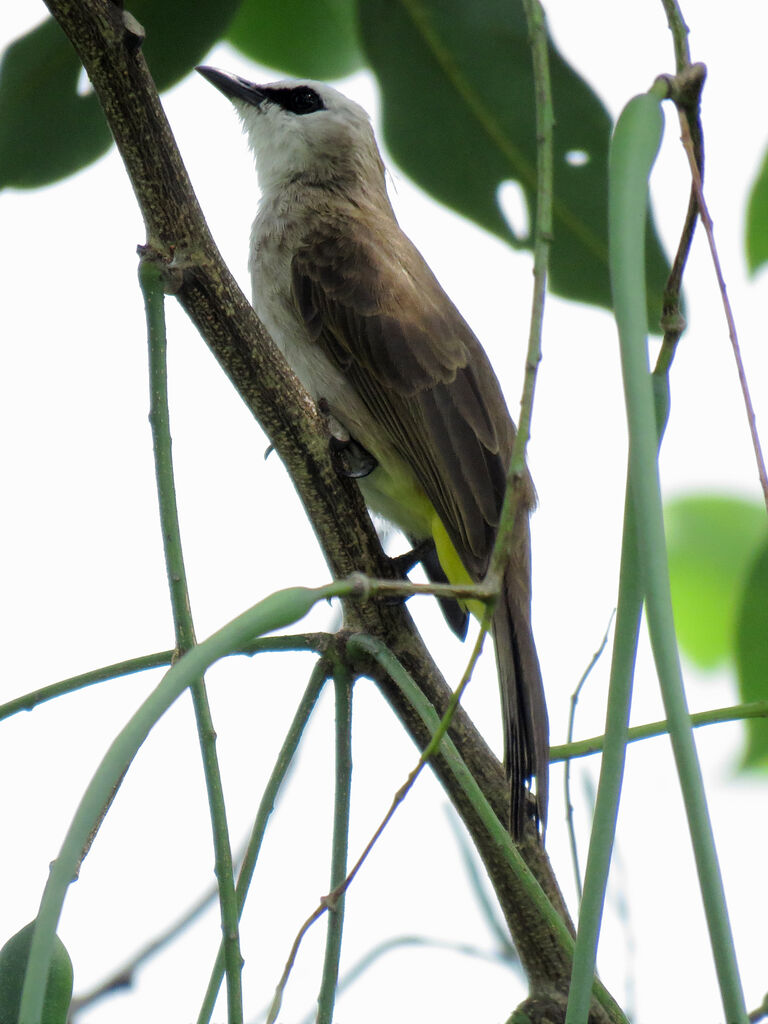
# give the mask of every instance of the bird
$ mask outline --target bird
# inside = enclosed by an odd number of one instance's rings
[[[329,424],[330,442],[346,472],[357,480],[368,508],[399,528],[414,545],[432,579],[444,578],[456,585],[482,581],[487,570],[498,527],[516,429],[485,351],[418,251],[399,226],[387,192],[385,169],[368,115],[362,107],[326,83],[295,79],[259,85],[219,68],[200,66],[196,70],[234,104],[255,159],[261,198],[249,238],[252,303],[258,317]],[[527,468],[520,483],[520,497],[504,574],[491,623],[501,695],[505,766],[509,787],[508,830],[520,841],[530,819],[542,835],[546,825],[548,785],[548,718],[539,662],[531,626],[531,568],[529,517],[537,499]],[[452,626],[460,635],[466,631],[466,608],[476,613],[480,604],[453,605]]]

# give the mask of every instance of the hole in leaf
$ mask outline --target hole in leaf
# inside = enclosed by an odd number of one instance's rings
[[[518,181],[506,180],[499,185],[496,194],[496,200],[500,210],[517,240],[524,241],[530,237],[530,219],[528,205],[524,190]]]
[[[578,149],[574,149],[566,152],[564,158],[566,163],[572,167],[581,167],[587,165],[590,161],[591,158],[589,153],[584,150]]]

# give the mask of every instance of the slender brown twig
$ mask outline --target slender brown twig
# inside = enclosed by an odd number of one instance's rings
[[[695,148],[686,112],[678,107],[682,133],[682,142],[688,158],[700,216],[708,241],[728,327],[729,336],[734,355],[757,466],[758,474],[766,505],[768,511],[768,475],[756,423],[756,419],[740,348],[735,320],[730,302],[714,237],[713,223],[704,197],[702,180],[696,158]]]

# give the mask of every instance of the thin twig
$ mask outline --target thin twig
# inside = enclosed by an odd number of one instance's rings
[[[768,995],[765,995],[762,1005],[750,1012],[749,1017],[750,1024],[757,1024],[768,1017]]]
[[[73,1022],[77,1015],[100,1000],[121,990],[131,988],[134,984],[137,971],[148,961],[185,931],[218,897],[218,886],[212,885],[176,920],[147,943],[119,967],[111,971],[108,977],[89,990],[73,998],[69,1011],[69,1020]]]
[[[405,782],[394,795],[391,806],[351,870],[340,885],[323,897],[318,905],[302,925],[294,940],[280,980],[277,986],[267,1019],[269,1024],[275,1020],[282,1001],[282,995],[295,962],[302,940],[313,924],[328,910],[337,905],[338,901],[349,887],[378,840],[383,833],[398,807],[405,797],[423,768],[426,762],[421,758],[419,762],[411,772]]]
[[[169,667],[173,662],[175,650],[167,650],[112,664],[68,678],[27,693],[0,705],[0,721],[22,711],[29,711],[41,704],[57,697],[72,693],[91,685],[162,667]],[[327,648],[331,639],[330,634],[317,632],[302,634],[285,634],[260,638],[231,655],[252,657],[256,654],[292,651],[301,651],[323,654]]]
[[[683,146],[687,154],[701,218],[708,241],[728,327],[729,336],[732,346],[757,465],[758,474],[766,505],[768,510],[768,474],[757,429],[755,415],[740,349],[735,321],[730,303],[714,237],[713,223],[704,197],[702,181],[697,164],[688,120],[684,110],[679,110]]]
[[[96,683],[170,665],[174,654],[173,649],[142,656],[92,670],[48,685],[20,696],[0,705],[0,721],[22,711],[29,711],[41,704],[55,698],[81,689]]]
[[[664,380],[666,390],[667,406],[659,422],[665,422],[668,409],[668,383],[666,379],[670,370],[678,342],[686,326],[681,300],[683,277],[698,220],[698,206],[695,190],[692,185],[679,243],[665,286],[661,322],[664,335],[654,371],[655,380]],[[661,76],[666,84],[669,96],[679,109],[684,109],[691,126],[697,165],[702,176],[704,171],[704,143],[700,117],[700,107],[701,95],[706,77],[706,67],[701,63],[691,64],[688,56],[688,63],[682,66],[678,55],[676,77]],[[687,39],[684,52],[687,56]],[[674,0],[667,0],[675,7]]]
[[[334,813],[330,882],[332,890],[346,877],[347,869],[352,779],[352,706],[353,680],[346,664],[339,657],[334,665],[335,713],[335,774]],[[318,999],[317,1024],[332,1024],[339,976],[345,901],[343,894],[330,905],[321,987]]]
[[[267,1023],[275,1021],[281,1005],[284,990],[293,967],[303,938],[310,928],[327,910],[327,906],[321,902],[301,927],[295,939],[271,1004],[267,1016]]]
[[[568,829],[578,902],[582,901],[582,884],[575,830],[570,785],[570,758],[565,758],[564,787],[567,825]],[[581,691],[597,662],[602,655],[607,643],[612,623],[615,613],[615,608],[611,613],[605,633],[598,648],[594,653],[589,663],[581,677],[571,697],[567,733],[567,744],[572,744],[576,710]],[[552,759],[550,753],[550,764]]]
[[[304,694],[297,708],[263,793],[238,875],[236,890],[239,914],[242,914],[246,896],[253,877],[266,828],[282,786],[291,766],[300,741],[329,673],[329,661],[322,656],[314,667]],[[212,1016],[224,971],[223,942],[219,949],[196,1024],[208,1024]]]
[[[668,24],[672,36],[676,62],[676,68],[678,75],[691,64],[688,42],[689,29],[684,19],[680,8],[676,0],[661,0],[666,13]]]
[[[504,967],[519,967],[519,962],[515,959],[514,952],[509,953],[504,950],[484,950],[466,943],[417,935],[402,935],[382,941],[358,959],[340,979],[338,986],[339,993],[350,987],[365,971],[370,969],[377,960],[391,952],[407,947],[415,949],[435,950],[452,953]],[[298,1024],[316,1024],[316,1008],[300,1019]]]
[[[423,769],[438,749],[450,725],[453,715],[470,680],[482,650],[484,638],[487,632],[487,611],[467,665],[460,682],[449,703],[448,707],[432,737],[403,784],[394,794],[390,807],[350,871],[342,881],[326,895],[301,927],[293,943],[280,980],[277,986],[266,1024],[272,1024],[280,1008],[283,992],[304,936],[312,925],[327,910],[335,908],[350,886],[397,810],[412,788]]]
[[[502,822],[502,812],[491,807],[449,736],[445,736],[439,753],[446,758],[453,773],[492,837],[497,851],[519,880],[521,887],[531,898],[539,913],[545,918],[549,936],[554,948],[560,949],[568,958],[573,956],[573,934],[561,915],[551,896],[544,892],[524,862],[520,849],[512,840],[508,830]],[[433,734],[437,733],[440,723],[435,711],[399,662],[381,641],[370,636],[359,635],[350,638],[347,649],[373,658],[387,672],[404,694],[425,724]],[[591,988],[593,998],[590,1017],[592,1024],[609,1019],[626,1023],[626,1019],[618,1006],[596,977]],[[546,992],[546,980],[542,986],[534,964],[529,963],[525,946],[517,944],[521,963],[528,977],[534,1003],[538,993]],[[518,1016],[527,1012],[526,1004],[521,1005]],[[540,849],[538,839],[530,839]]]
[[[691,714],[691,724],[695,727],[718,724],[755,718],[768,718],[768,701],[759,701]],[[588,756],[603,751],[604,736],[597,736],[586,739],[550,747],[550,763]],[[669,730],[669,722],[664,720],[630,728],[627,735],[628,743],[668,734]]]
[[[498,589],[510,548],[511,535],[516,523],[520,484],[525,474],[526,450],[530,435],[537,372],[542,356],[542,332],[550,250],[553,231],[552,213],[554,169],[553,142],[554,120],[548,57],[548,41],[544,12],[538,0],[523,0],[531,46],[534,81],[537,144],[536,214],[533,251],[534,255],[532,307],[519,420],[507,477],[507,485],[499,527],[487,577]]]

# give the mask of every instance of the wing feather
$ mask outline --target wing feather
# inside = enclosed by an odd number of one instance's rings
[[[485,571],[498,521],[514,430],[497,380],[477,339],[441,288],[417,250],[401,232],[393,232],[391,219],[378,225],[376,211],[366,211],[358,222],[343,214],[316,224],[297,250],[292,265],[294,300],[310,336],[351,382],[396,451],[411,468],[436,509],[468,571],[477,578]]]

